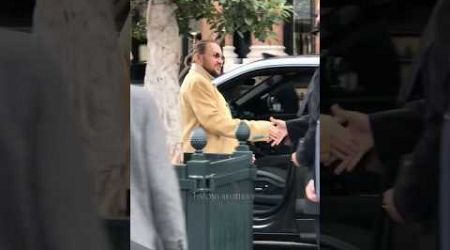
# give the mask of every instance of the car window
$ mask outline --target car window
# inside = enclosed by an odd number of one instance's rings
[[[314,67],[297,68],[285,69],[276,71],[274,70],[261,71],[257,73],[249,73],[231,80],[221,85],[221,90],[225,98],[232,108],[234,112],[234,117],[249,119],[268,119],[269,116],[273,116],[285,118],[291,118],[295,117],[300,103],[304,98],[310,80],[315,71]]]

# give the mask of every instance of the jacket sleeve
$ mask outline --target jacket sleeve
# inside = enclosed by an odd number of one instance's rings
[[[309,169],[313,169],[314,167],[315,151],[315,135],[316,131],[315,127],[310,127],[307,132],[303,139],[299,141],[296,152],[297,160],[301,166],[305,166]]]
[[[403,154],[412,153],[412,158],[408,160],[399,168],[396,182],[394,186],[394,200],[395,206],[404,219],[408,221],[415,221],[423,219],[429,215],[433,207],[434,202],[430,202],[430,199],[435,201],[436,195],[437,167],[436,156],[434,159],[429,157],[434,152],[438,152],[438,128],[434,127],[433,123],[425,124],[425,102],[422,100],[408,103],[402,108],[376,113],[368,116],[374,140],[374,147],[380,159],[383,163],[399,159]]]
[[[241,121],[240,119],[233,119],[230,113],[221,112],[221,108],[216,96],[214,86],[209,82],[198,80],[192,87],[191,92],[188,96],[191,106],[202,127],[210,133],[231,138],[235,138],[235,133],[237,128]],[[249,140],[254,141],[265,141],[268,137],[270,122],[268,121],[245,121],[250,128],[250,136]]]
[[[441,150],[444,145],[448,145],[449,142],[444,139],[443,134],[445,123],[448,118],[449,103],[450,89],[450,70],[448,62],[448,53],[450,50],[447,44],[448,40],[444,41],[441,37],[432,43],[424,57],[420,58],[425,62],[422,66],[420,73],[420,80],[424,87],[424,97],[423,108],[420,113],[420,117],[423,117],[423,129],[417,142],[414,146],[411,157],[411,161],[406,163],[399,175],[398,180],[394,187],[394,203],[401,215],[407,220],[419,221],[437,217],[442,221],[438,215],[439,213],[438,204],[445,204],[446,199],[439,199],[440,192],[445,194],[449,192],[445,188],[440,190],[439,189],[440,184],[439,179],[446,174],[444,170],[449,168],[440,161],[443,153]],[[409,124],[405,124],[405,131],[414,126]],[[443,209],[444,213],[449,213]],[[440,12],[442,15],[446,12]]]
[[[373,137],[374,139],[374,146],[377,151],[379,157],[382,162],[386,162],[390,160],[397,159],[401,155],[412,151],[423,131],[424,115],[424,103],[422,100],[409,103],[403,108],[380,112],[369,115],[369,119]]]
[[[300,138],[304,137],[308,129],[309,125],[309,117],[308,115],[295,119],[286,121],[286,125],[288,133],[288,135],[291,140],[291,141],[295,143],[294,147],[296,147],[297,143],[300,139]]]
[[[426,219],[435,212],[438,196],[439,161],[440,143],[441,123],[427,123],[423,133],[413,152],[411,160],[406,162],[404,166],[400,170],[397,181],[394,187],[394,202],[396,207],[404,219],[411,221],[418,221]]]

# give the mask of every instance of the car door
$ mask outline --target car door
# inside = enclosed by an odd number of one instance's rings
[[[290,145],[283,145],[273,148],[268,143],[258,142],[250,145],[257,158],[256,163],[258,170],[257,179],[255,185],[254,221],[255,240],[262,240],[274,239],[284,241],[301,241],[298,228],[296,223],[295,202],[298,196],[303,196],[303,190],[297,188],[305,185],[297,181],[304,181],[300,176],[307,174],[303,168],[299,170],[290,163],[290,154],[294,151]],[[282,67],[276,65],[268,68],[245,72],[224,83],[217,85],[227,101],[234,117],[251,120],[267,120],[271,117],[286,120],[296,118],[300,103],[302,102],[309,83],[317,67],[313,66]],[[304,249],[309,249],[314,244],[302,242]],[[310,232],[314,234],[314,229],[309,228]]]

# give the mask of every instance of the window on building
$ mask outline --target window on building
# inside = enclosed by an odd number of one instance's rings
[[[317,54],[315,43],[315,36],[311,33],[313,29],[314,25],[315,9],[315,0],[293,0],[294,16],[293,14],[294,24],[294,33],[293,46],[295,55],[310,54]]]

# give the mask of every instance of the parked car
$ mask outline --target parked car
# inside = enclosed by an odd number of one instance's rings
[[[266,142],[258,142],[250,145],[257,158],[256,163],[258,168],[255,186],[254,215],[254,249],[317,249],[316,239],[317,213],[305,211],[303,189],[304,185],[303,180],[306,170],[293,167],[290,161],[290,153],[294,150],[289,146],[280,146],[273,148]],[[238,67],[217,78],[213,81],[226,99],[234,117],[249,120],[268,120],[271,116],[279,119],[288,120],[297,117],[299,105],[302,101],[314,72],[318,69],[321,59],[317,56],[301,56],[297,57],[280,57],[261,60]]]

